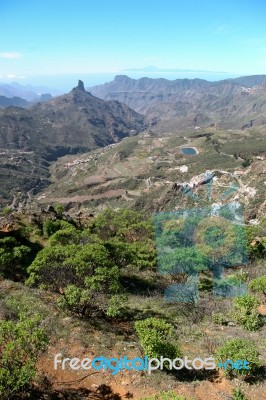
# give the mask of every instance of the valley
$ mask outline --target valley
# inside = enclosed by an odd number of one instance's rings
[[[19,384],[13,399],[44,399],[155,400],[207,400],[211,392],[212,400],[256,400],[264,396],[266,359],[265,335],[266,163],[266,108],[265,76],[256,76],[212,83],[200,80],[185,80],[171,81],[143,78],[138,81],[118,75],[113,82],[86,91],[82,81],[68,93],[27,107],[4,107],[0,109],[0,328],[1,351],[7,354],[11,342],[16,364],[0,355],[0,363],[10,379],[0,384],[1,400],[9,399],[24,366],[28,374],[26,384]],[[114,376],[108,370],[88,371],[54,369],[54,354],[70,357],[138,357],[163,355],[172,359],[186,355],[190,358],[213,356],[218,363],[230,358],[250,360],[252,371],[227,371],[217,367],[212,371],[203,369],[172,371],[165,367],[150,374],[146,371],[124,369]],[[183,298],[183,286],[188,288],[189,297]],[[190,276],[196,277],[196,284],[191,286]]]
[[[207,171],[214,172],[212,201],[221,201],[222,191],[226,191],[230,186],[236,183],[238,187],[237,192],[232,194],[232,198],[244,201],[248,217],[252,220],[252,215],[256,214],[257,204],[263,204],[266,189],[265,180],[265,164],[266,144],[263,131],[255,128],[250,130],[229,132],[222,129],[208,128],[195,131],[186,132],[186,136],[180,132],[170,135],[157,136],[151,130],[130,138],[125,138],[119,143],[111,145],[104,149],[85,154],[81,157],[69,156],[63,157],[50,168],[51,184],[47,189],[35,196],[35,202],[43,205],[57,202],[63,204],[69,212],[97,212],[109,207],[113,208],[126,207],[146,210],[150,212],[177,209],[192,200],[179,188]],[[206,194],[203,190],[204,186],[196,186],[193,190],[203,196],[202,202],[206,201]],[[189,142],[189,149],[195,149],[196,154],[183,154],[183,150]]]

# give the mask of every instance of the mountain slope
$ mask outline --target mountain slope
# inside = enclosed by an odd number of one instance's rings
[[[34,186],[38,185],[41,178],[48,179],[48,171],[44,174],[43,168],[48,168],[50,162],[63,155],[86,151],[117,142],[122,138],[142,131],[146,125],[144,117],[126,106],[115,101],[106,102],[93,96],[85,91],[83,83],[79,80],[79,85],[68,94],[54,98],[47,102],[39,103],[27,109],[17,108],[6,108],[0,110],[0,151],[2,155],[0,167],[1,184],[0,193],[5,199],[10,199],[17,190],[29,190]]]
[[[207,199],[209,189],[203,184],[202,175],[211,170],[216,177],[212,183],[212,202],[222,202],[224,194],[226,200],[240,200],[245,204],[246,218],[249,219],[266,214],[262,207],[265,200],[265,162],[266,152],[265,129],[261,127],[229,131],[213,127],[208,129],[193,130],[170,135],[155,135],[152,131],[144,132],[137,136],[126,138],[114,145],[79,156],[67,156],[58,160],[51,168],[51,176],[52,184],[34,199],[38,204],[61,203],[67,210],[97,213],[104,207],[117,208],[132,208],[151,211],[173,210],[203,204]],[[191,186],[194,192],[202,198],[203,202],[194,199],[192,193],[186,190],[186,184]],[[183,147],[195,148],[197,152],[193,155],[183,153]]]

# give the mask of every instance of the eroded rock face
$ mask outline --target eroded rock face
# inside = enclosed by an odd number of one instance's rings
[[[0,232],[7,233],[14,231],[19,228],[18,227],[17,222],[16,223],[15,219],[12,214],[11,215],[2,217],[0,217]]]
[[[83,81],[79,80],[78,79],[78,84],[77,89],[78,89],[85,92],[85,89]]]

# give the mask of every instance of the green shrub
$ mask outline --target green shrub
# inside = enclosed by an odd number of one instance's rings
[[[140,340],[141,345],[145,354],[151,358],[159,358],[162,356],[172,359],[181,357],[181,353],[179,348],[174,342],[173,333],[173,326],[164,320],[156,318],[149,318],[142,321],[137,321],[135,324],[135,328],[137,333]]]
[[[12,213],[13,211],[13,209],[9,207],[5,207],[1,210],[0,215],[1,216],[6,216]]]
[[[15,238],[11,237],[6,237],[0,240],[0,276],[7,278],[13,278],[18,273],[24,273],[21,267],[24,266],[28,256],[30,252],[30,248],[18,242]]]
[[[60,220],[52,221],[54,220],[48,219],[44,222],[43,227],[43,232],[44,236],[48,238],[56,232],[63,229],[72,229],[74,228],[73,225],[66,221]]]
[[[262,276],[252,280],[249,285],[249,287],[252,291],[257,293],[262,294],[263,298],[263,300],[266,300],[266,275]]]
[[[234,315],[236,322],[242,326],[246,329],[251,331],[255,331],[259,329],[263,324],[262,317],[258,314],[257,309],[259,302],[256,297],[248,295],[238,297],[234,301]]]
[[[236,272],[236,273],[228,275],[226,278],[227,278],[228,282],[232,284],[233,285],[237,285],[245,283],[247,280],[249,275],[247,271],[243,271],[243,269],[240,269],[242,270]]]
[[[68,308],[80,316],[90,313],[102,312],[106,313],[109,299],[112,295],[121,293],[119,270],[110,260],[108,250],[101,244],[87,244],[85,245],[71,245],[47,247],[40,251],[35,259],[28,269],[29,277],[26,283],[32,286],[37,286],[54,291],[62,297],[59,301],[60,305]]]
[[[66,245],[70,243],[78,243],[79,236],[79,232],[72,226],[69,227],[64,229],[60,229],[50,236],[49,241],[49,245],[53,246],[56,245],[62,245],[62,246]]]
[[[64,206],[61,204],[58,203],[54,205],[54,209],[56,213],[59,217],[61,217],[64,211]]]
[[[2,400],[8,400],[17,392],[30,383],[36,372],[35,365],[38,356],[45,348],[48,342],[48,338],[42,329],[38,327],[38,320],[32,318],[30,319],[21,319],[17,322],[9,321],[0,321],[0,394]]]
[[[244,361],[245,360],[249,362],[248,367],[251,369],[231,369],[230,365],[228,365],[226,372],[229,375],[236,375],[240,374],[243,375],[247,375],[256,371],[259,366],[259,354],[253,342],[249,340],[245,339],[230,339],[223,344],[217,351],[215,355],[216,362],[221,362],[223,363],[229,359],[234,362],[238,360]]]
[[[212,316],[212,320],[215,324],[222,325],[226,324],[227,322],[227,321],[225,317],[222,313],[213,313]]]
[[[212,277],[208,275],[203,272],[202,275],[199,276],[198,289],[201,291],[211,292],[213,288],[213,281]]]
[[[243,393],[240,389],[234,389],[232,395],[232,400],[247,400],[246,396]]]
[[[246,236],[248,247],[249,257],[253,260],[257,258],[262,259],[260,258],[265,258],[266,252],[266,239],[265,234],[266,222],[266,218],[263,218],[259,225],[252,226],[248,226],[245,228]]]
[[[124,293],[123,295],[113,295],[110,299],[108,304],[108,308],[106,312],[106,315],[109,317],[121,317],[125,315],[127,303],[127,297]]]

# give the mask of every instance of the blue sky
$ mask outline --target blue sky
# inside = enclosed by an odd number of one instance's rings
[[[184,69],[228,72],[233,75],[256,74],[266,73],[266,0],[203,0],[199,1],[187,0],[145,0],[0,0],[0,81],[12,81],[42,83],[42,77],[51,82],[56,82],[56,75],[59,81],[66,74],[94,74],[106,76],[130,69],[151,66],[163,69]],[[166,72],[158,71],[154,74],[168,77]],[[189,75],[184,72],[177,73],[175,77]],[[153,75],[146,70],[144,75]],[[168,74],[172,78],[176,74]],[[201,73],[194,73],[200,77]]]

